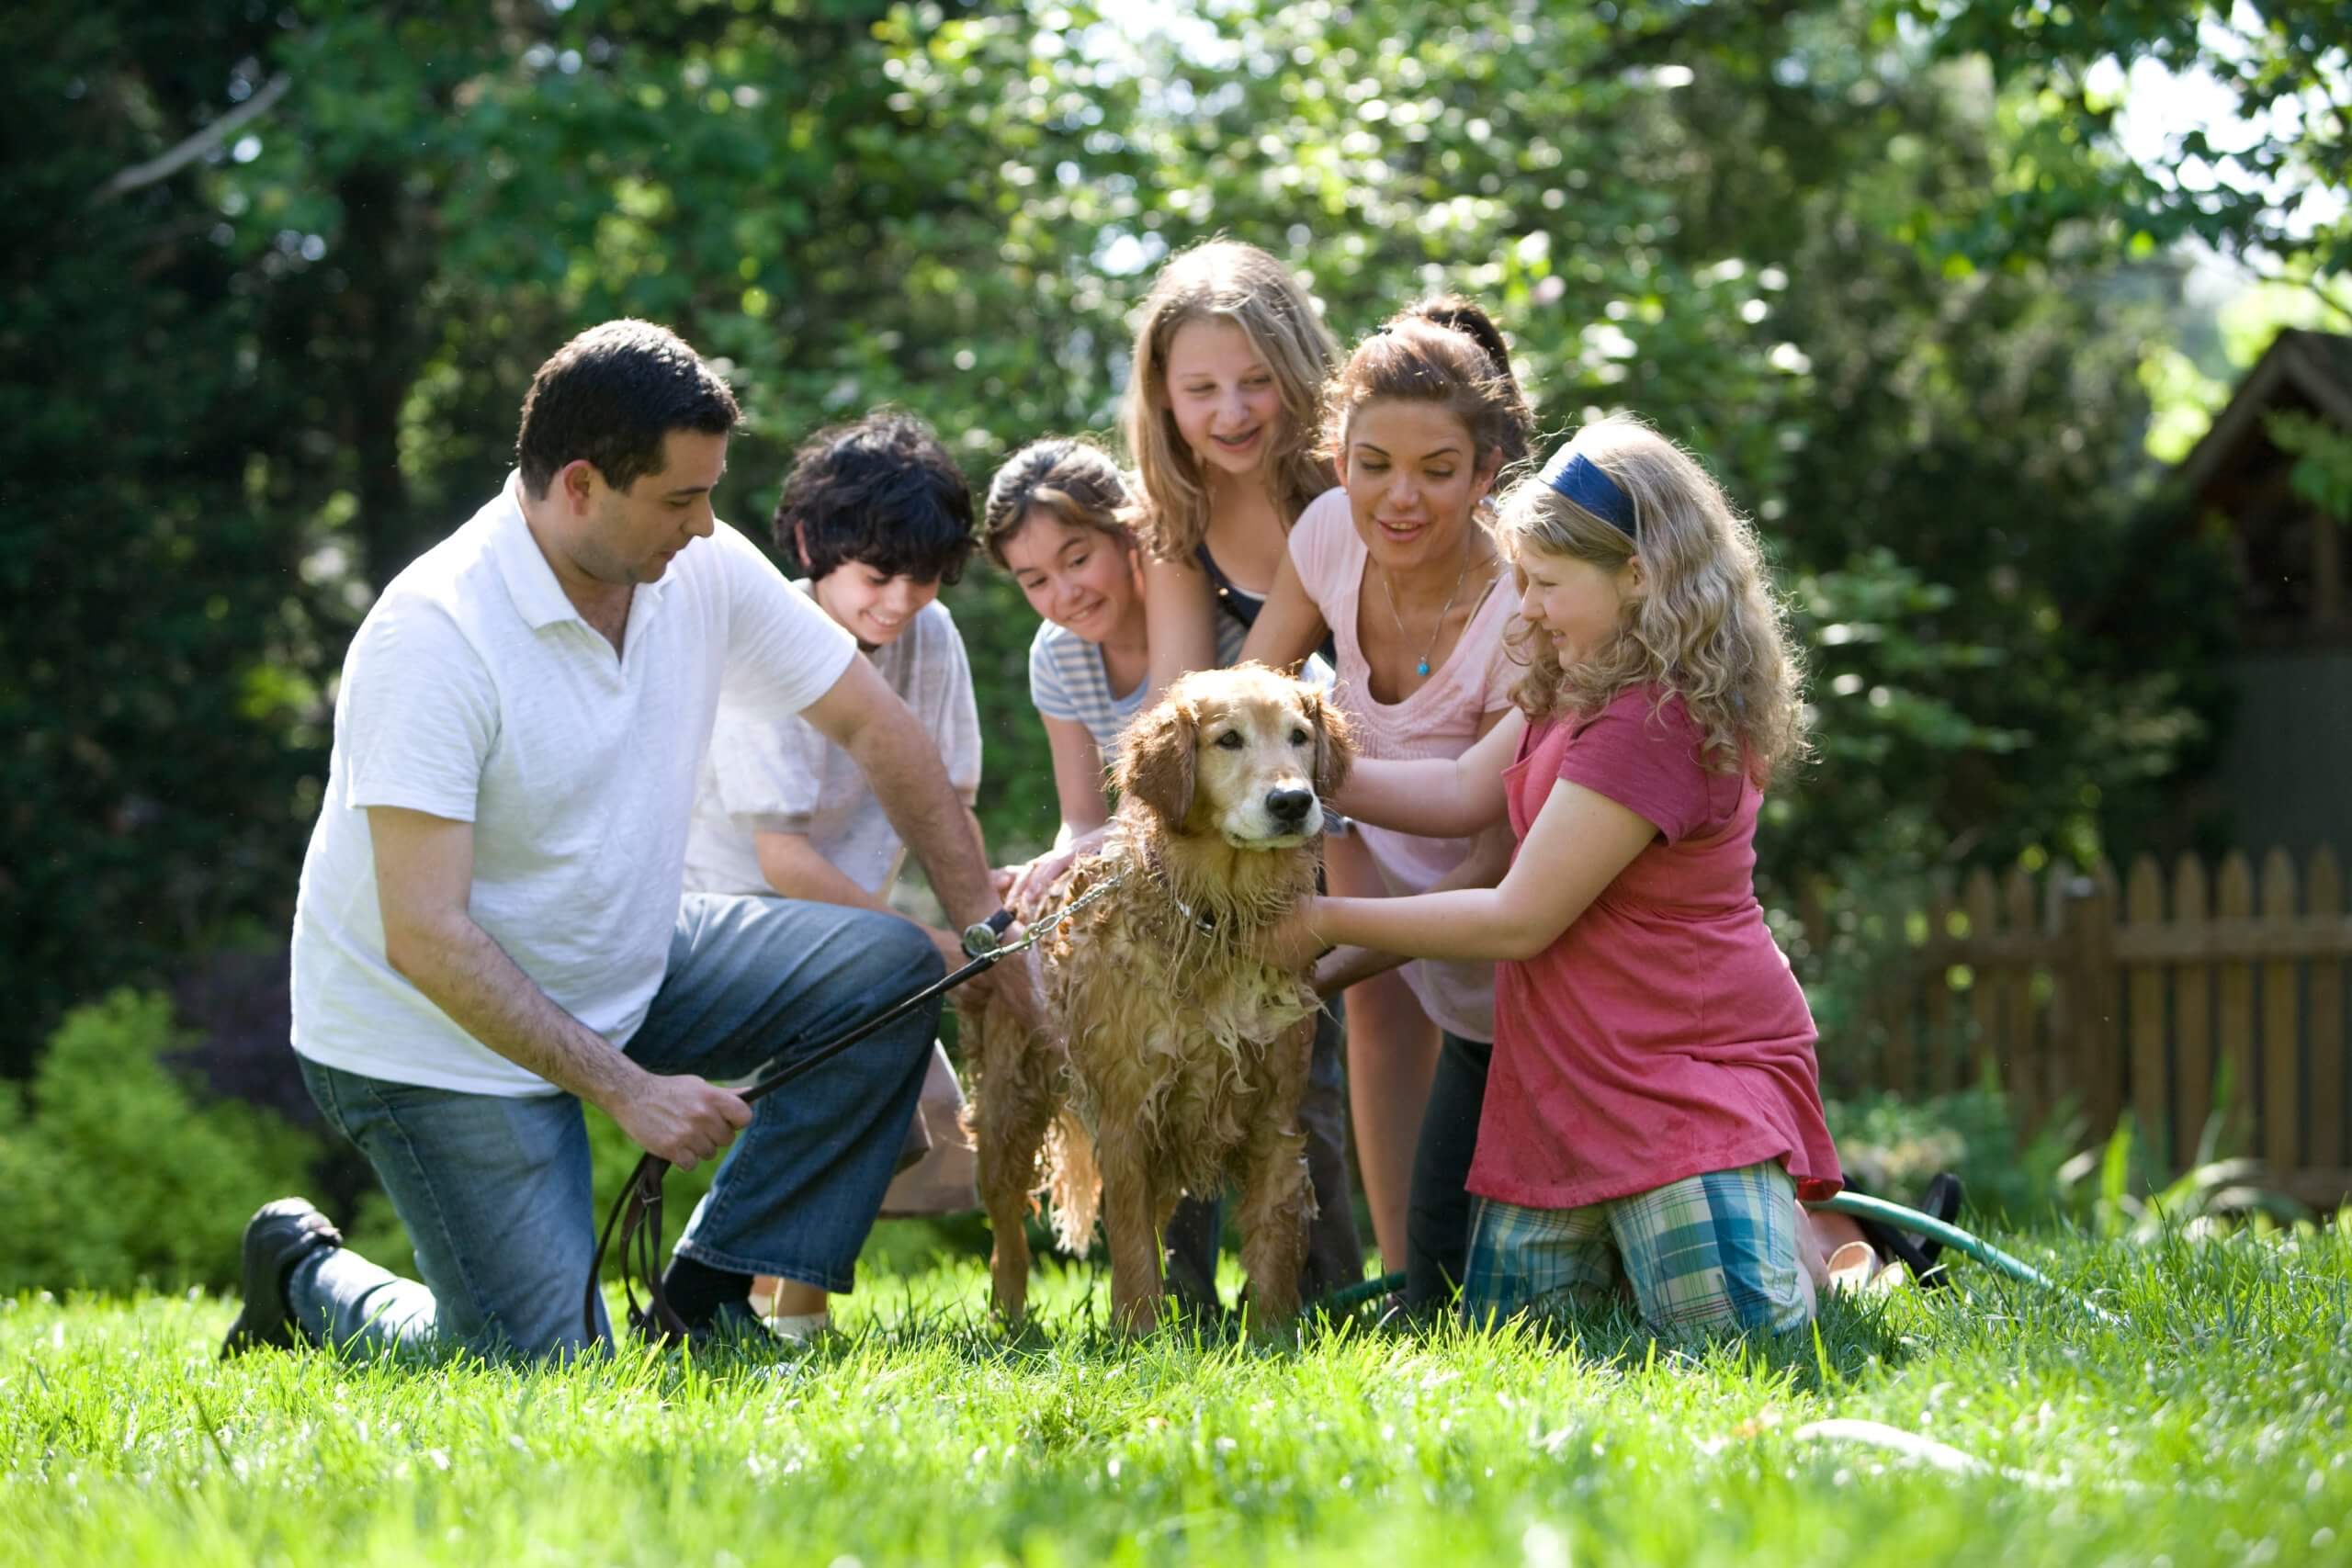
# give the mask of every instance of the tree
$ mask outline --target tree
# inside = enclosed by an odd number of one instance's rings
[[[60,1006],[243,931],[282,931],[322,764],[341,647],[377,587],[498,483],[515,406],[538,358],[578,327],[619,313],[664,319],[725,364],[752,413],[723,502],[756,535],[790,445],[816,424],[892,400],[931,418],[984,481],[996,459],[1034,434],[1108,426],[1125,378],[1125,315],[1169,250],[1220,231],[1264,243],[1299,268],[1346,339],[1421,291],[1462,288],[1496,308],[1551,432],[1600,407],[1632,406],[1702,451],[1761,521],[1800,608],[1818,673],[1822,761],[1774,804],[1768,882],[1908,876],[1951,854],[2090,848],[2195,730],[2173,671],[2196,661],[2193,638],[2115,652],[2075,631],[2070,607],[2098,593],[2146,475],[2134,366],[2144,309],[2119,281],[2159,195],[2114,160],[2089,98],[2065,96],[2102,52],[2188,48],[2154,6],[2111,8],[2124,32],[2045,19],[2021,42],[2007,6],[1893,0],[1623,1],[1611,11],[1503,0],[1220,5],[1137,37],[1082,3],[982,8],[859,0],[384,6],[337,0],[208,13],[42,2],[43,51],[0,68],[60,151],[10,148],[6,190],[32,240],[7,256],[0,712],[16,734],[0,852],[7,980],[26,1004],[0,1052],[16,1067]],[[1051,788],[1023,680],[1031,619],[1009,584],[977,571],[958,592],[990,746],[982,815],[1007,851],[1050,832]],[[2324,78],[2314,30],[2267,45],[2292,80]],[[2321,125],[2292,155],[2324,167],[2341,136]],[[2273,243],[2244,202],[2211,220]],[[75,527],[51,514],[70,460]]]

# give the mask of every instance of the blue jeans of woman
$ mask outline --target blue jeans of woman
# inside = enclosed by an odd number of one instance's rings
[[[299,1323],[317,1337],[366,1351],[397,1346],[547,1356],[574,1352],[610,1337],[602,1314],[593,1340],[582,1320],[582,1293],[596,1242],[590,1154],[582,1105],[570,1094],[497,1098],[390,1082],[303,1060],[304,1078],[326,1119],[368,1156],[413,1243],[422,1282],[403,1279],[345,1248],[311,1255],[289,1277],[287,1297]],[[775,898],[687,895],[683,902],[664,979],[625,1054],[649,1071],[735,1080],[818,1044],[944,972],[938,952],[914,924],[867,911]],[[716,1269],[774,1275],[845,1292],[908,1133],[938,1020],[934,1000],[757,1103],[675,1249]]]

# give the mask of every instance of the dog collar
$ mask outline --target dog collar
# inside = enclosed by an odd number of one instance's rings
[[[1216,930],[1216,917],[1196,910],[1180,896],[1156,854],[1147,854],[1147,863],[1167,897],[1193,926],[1204,935],[1214,935]]]

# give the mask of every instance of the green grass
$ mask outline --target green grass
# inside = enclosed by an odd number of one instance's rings
[[[1348,1322],[1272,1346],[1166,1335],[1130,1346],[1101,1331],[1102,1280],[1084,1267],[1041,1280],[1044,1330],[1014,1344],[985,1325],[977,1262],[879,1280],[842,1305],[843,1340],[803,1359],[731,1358],[699,1366],[644,1352],[557,1371],[351,1363],[321,1354],[211,1359],[230,1307],[210,1296],[0,1302],[0,1558],[31,1562],[648,1564],[1312,1561],[1357,1564],[1649,1562],[2339,1562],[2351,1552],[2352,1221],[2325,1229],[2132,1245],[2052,1235],[2002,1239],[2122,1317],[2116,1325],[1962,1263],[1967,1290],[1829,1309],[1816,1336],[1678,1349],[1614,1317],[1552,1341],[1527,1332],[1385,1335]],[[1957,1447],[1988,1468],[1946,1474],[1881,1449],[1798,1436],[1826,1416],[1869,1419]]]

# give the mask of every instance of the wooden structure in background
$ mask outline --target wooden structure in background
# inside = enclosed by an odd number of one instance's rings
[[[2352,768],[2352,555],[2346,525],[2295,488],[2296,456],[2277,445],[2272,426],[2280,415],[2304,418],[2340,434],[2352,434],[2352,335],[2288,329],[2279,333],[2177,471],[2187,503],[2177,522],[2224,540],[2232,565],[2227,584],[2215,583],[2232,604],[2236,648],[2222,665],[2233,694],[2211,777],[2183,791],[2186,816],[2203,821],[2207,847],[2226,843],[2254,855],[2282,844],[2301,861],[2324,844],[2344,845],[2346,816],[2342,781]],[[2103,631],[2154,660],[2165,658],[2165,630],[2143,624],[2144,612],[2128,587],[2109,613]],[[2177,546],[2170,536],[2143,543],[2144,558],[2153,559]]]
[[[1925,930],[1856,1027],[1823,1043],[1823,1071],[1831,1086],[1923,1093],[1963,1088],[1993,1070],[2029,1128],[2070,1100],[2103,1138],[2127,1108],[2159,1165],[2186,1168],[2224,1083],[2231,1119],[2225,1146],[2262,1161],[2261,1184],[2321,1207],[2352,1201],[2352,1122],[2347,1122],[2346,965],[2352,961],[2352,928],[2335,853],[2324,847],[2300,866],[2279,850],[2264,858],[2258,879],[2244,856],[2233,853],[2213,872],[2191,856],[2166,869],[2143,857],[2119,882],[2108,868],[2056,869],[2037,877],[2017,869],[2000,883],[1982,869],[1925,911]]]

